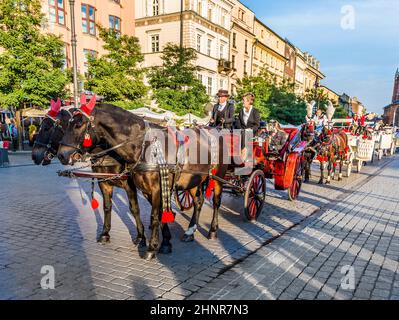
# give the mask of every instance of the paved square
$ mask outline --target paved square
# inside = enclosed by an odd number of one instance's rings
[[[327,186],[316,185],[317,169],[310,185],[305,185],[299,201],[294,203],[288,202],[286,193],[273,191],[270,183],[266,205],[257,223],[245,223],[240,216],[243,207],[243,198],[226,195],[220,220],[219,240],[213,242],[206,239],[211,219],[211,210],[207,205],[201,216],[201,227],[194,243],[184,244],[179,241],[191,217],[190,213],[179,214],[176,223],[171,224],[173,254],[168,256],[159,255],[155,261],[147,262],[140,258],[141,252],[133,246],[132,239],[135,235],[135,224],[129,212],[126,197],[123,190],[115,190],[112,221],[111,244],[103,246],[96,243],[96,238],[102,227],[102,209],[95,212],[89,207],[90,182],[69,180],[57,177],[56,172],[62,166],[54,165],[47,167],[23,166],[0,169],[0,299],[243,299],[370,299],[396,299],[399,295],[399,277],[397,273],[399,249],[398,234],[398,213],[399,157],[394,157],[365,167],[363,172]],[[40,285],[43,266],[51,266],[55,269],[56,290],[43,290]],[[355,290],[341,290],[342,277],[341,269],[345,266],[353,266],[355,275]],[[140,194],[141,215],[145,225],[149,225],[149,206]]]

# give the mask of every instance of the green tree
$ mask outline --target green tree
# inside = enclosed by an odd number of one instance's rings
[[[205,115],[205,107],[209,100],[206,89],[198,79],[196,75],[197,69],[194,63],[197,58],[196,52],[190,48],[181,48],[180,46],[168,43],[163,50],[162,59],[162,66],[152,68],[149,73],[149,80],[153,93],[153,97],[161,108],[167,110],[174,112],[178,115],[183,115],[190,113],[201,117]]]
[[[242,107],[242,99],[245,94],[249,92],[253,93],[256,97],[254,105],[260,112],[261,118],[267,120],[269,117],[271,112],[270,109],[269,101],[273,88],[275,80],[270,73],[263,69],[258,75],[254,76],[249,76],[245,77],[237,82],[237,94],[236,98],[239,106],[238,109],[239,111]]]
[[[307,90],[305,95],[305,99],[307,102],[316,101],[318,104],[318,106],[321,110],[325,112],[326,111],[329,99],[327,94],[322,90],[324,89],[317,88],[319,89],[313,88],[315,89],[309,89]],[[344,107],[341,105],[336,101],[331,101],[336,109],[334,114],[334,118],[337,119],[342,119],[347,118],[348,114]]]
[[[299,125],[304,123],[306,115],[306,102],[300,97],[295,94],[295,83],[285,79],[279,84],[273,85],[270,97],[268,102],[271,111],[270,118],[274,119],[278,121],[283,124]]]
[[[4,49],[0,56],[0,105],[7,108],[12,107],[19,109],[26,103],[31,103],[36,106],[47,107],[50,99],[57,97],[65,97],[66,93],[65,87],[68,82],[66,72],[62,70],[64,60],[63,43],[60,38],[52,34],[45,34],[41,32],[41,26],[45,21],[42,13],[40,0],[0,0],[0,47]]]
[[[278,121],[283,124],[287,124],[298,125],[304,122],[306,114],[306,104],[303,99],[295,95],[295,84],[287,80],[283,80],[282,82],[278,82],[275,76],[271,75],[265,68],[258,75],[246,77],[242,80],[238,81],[237,90],[237,97],[238,101],[242,101],[243,95],[248,92],[252,92],[256,97],[254,105],[260,112],[263,120],[273,119]]]
[[[86,87],[89,90],[104,96],[106,101],[114,103],[128,109],[133,109],[144,105],[144,99],[148,91],[143,81],[144,70],[138,66],[144,60],[140,47],[138,38],[126,35],[121,35],[114,31],[99,26],[100,36],[104,43],[104,49],[108,52],[100,57],[96,57],[91,55],[88,58],[89,64]]]

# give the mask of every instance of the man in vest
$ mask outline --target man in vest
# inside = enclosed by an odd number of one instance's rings
[[[234,113],[235,111],[234,104],[228,100],[230,96],[227,90],[219,90],[218,95],[217,93],[218,99],[218,103],[214,105],[212,116],[210,122],[210,127],[217,127],[227,129],[232,129],[233,124],[234,120]]]

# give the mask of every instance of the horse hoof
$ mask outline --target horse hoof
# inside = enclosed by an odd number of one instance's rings
[[[108,236],[102,235],[104,236],[100,236],[97,241],[98,243],[102,244],[106,244],[110,243],[110,236]]]
[[[330,185],[332,183],[330,181],[326,181],[325,183],[326,185]]]
[[[146,247],[146,239],[144,238],[136,238],[133,242],[135,246],[139,247],[137,248],[142,248]]]
[[[209,240],[215,240],[219,237],[217,237],[217,232],[209,232],[208,237]]]
[[[152,252],[148,251],[144,254],[144,255],[143,259],[147,261],[150,261],[155,258],[156,255],[155,252],[151,251]]]
[[[338,181],[343,181],[343,178],[338,178]]]
[[[317,183],[320,185],[324,184],[323,183],[323,181],[321,180]]]
[[[193,242],[194,240],[194,235],[187,235],[185,233],[181,239],[181,241],[186,243]]]
[[[169,245],[162,245],[159,250],[160,255],[161,254],[166,254],[164,255],[171,254],[172,252],[172,247],[169,243]]]

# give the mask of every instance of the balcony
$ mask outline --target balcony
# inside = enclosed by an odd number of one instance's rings
[[[229,73],[233,70],[231,61],[228,61],[224,59],[220,59],[218,63],[218,72],[220,73],[224,73],[228,74]]]

